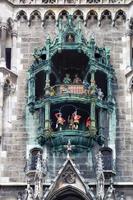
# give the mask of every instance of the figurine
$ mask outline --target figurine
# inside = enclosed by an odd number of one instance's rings
[[[95,81],[91,81],[92,83],[90,87],[89,94],[93,96],[97,95],[96,94],[97,88],[97,84],[96,86]]]
[[[76,129],[77,131],[79,124],[79,123],[81,116],[77,114],[77,111],[75,111],[72,115],[73,120],[74,124],[74,129]]]
[[[98,87],[97,91],[98,99],[101,100],[103,99],[104,95],[100,87],[99,89]]]
[[[50,87],[50,96],[55,96],[56,94],[56,93],[53,87]]]
[[[56,127],[59,131],[61,131],[63,127],[65,120],[62,116],[62,113],[60,111],[59,113],[55,113],[55,117],[57,118]]]
[[[73,81],[73,84],[82,84],[82,80],[78,77],[78,73],[77,75],[76,73]]]
[[[89,129],[91,125],[91,120],[89,116],[88,116],[85,123],[87,129]]]
[[[83,80],[83,84],[86,95],[90,94],[89,93],[90,84],[89,84],[87,80]]]
[[[67,37],[67,42],[71,43],[74,42],[74,38],[73,38],[72,34],[69,34]]]
[[[74,122],[73,117],[69,115],[68,118],[69,127],[72,131],[74,128]]]
[[[69,74],[67,73],[66,73],[64,78],[63,81],[64,84],[71,84],[72,82],[72,81]]]

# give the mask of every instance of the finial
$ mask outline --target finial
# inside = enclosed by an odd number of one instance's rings
[[[94,40],[95,38],[95,33],[93,32],[92,31],[91,38],[92,39]]]
[[[67,159],[70,159],[70,152],[72,151],[72,147],[70,139],[68,141],[67,147],[66,145],[67,149]]]

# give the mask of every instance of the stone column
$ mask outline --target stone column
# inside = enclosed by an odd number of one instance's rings
[[[16,73],[17,71],[17,50],[16,46],[17,42],[17,32],[16,31],[12,31],[12,50],[11,65],[11,70]]]
[[[28,103],[33,103],[35,100],[35,77],[32,73],[32,76],[29,71],[28,87]]]
[[[50,75],[49,71],[46,71],[46,75],[45,88],[45,96],[49,96],[50,94]]]
[[[7,27],[6,22],[5,24],[1,24],[1,53],[0,58],[1,56],[0,61],[1,59],[1,65],[2,67],[6,67],[6,61],[5,63],[6,57],[5,51],[6,47],[6,39],[7,31]]]
[[[90,117],[91,115],[91,129],[90,127],[91,131],[91,134],[94,135],[96,134],[96,121],[95,120],[96,116],[94,115],[96,115],[95,111],[96,113],[96,108],[95,103],[96,105],[95,100],[94,96],[91,100]],[[96,89],[95,85],[96,87],[95,82],[95,70],[92,70],[91,73],[91,86],[92,90],[95,90]]]
[[[108,76],[107,79],[107,88],[108,92],[107,90],[108,97],[108,101],[111,102],[112,100],[112,83],[111,76]]]
[[[50,104],[48,100],[45,104],[45,130],[49,130],[50,128]]]
[[[4,74],[0,73],[0,139],[1,141],[3,126],[3,103],[4,89],[4,82],[3,75]]]

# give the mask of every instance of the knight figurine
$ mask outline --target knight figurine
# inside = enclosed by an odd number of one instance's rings
[[[79,128],[79,124],[81,116],[77,114],[77,111],[75,111],[72,115],[73,120],[74,124],[74,129],[78,130],[77,129]]]
[[[65,120],[62,116],[62,113],[60,111],[59,113],[55,113],[55,117],[57,118],[56,127],[59,131],[61,131],[65,122]]]

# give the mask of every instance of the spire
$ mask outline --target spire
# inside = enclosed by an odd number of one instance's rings
[[[42,183],[43,179],[43,172],[42,161],[41,156],[42,156],[40,152],[38,152],[37,157],[37,162],[36,166],[35,179],[34,177],[35,181],[35,188],[34,195],[35,199],[38,198],[40,200],[42,198],[43,194],[43,181]]]
[[[105,196],[107,200],[110,200],[111,197],[114,190],[115,190],[113,186],[113,179],[111,177],[110,184],[110,185],[107,190],[106,195],[107,196]]]
[[[34,200],[33,190],[31,186],[30,187],[30,183],[31,182],[27,181],[27,187],[25,191],[26,191],[25,194],[24,200]]]
[[[96,190],[96,194],[97,200],[103,200],[104,198],[104,182],[105,182],[103,170],[103,166],[102,155],[100,151],[99,151],[97,155],[96,156],[96,164],[97,162],[96,175],[97,183]]]
[[[67,159],[70,159],[70,154],[72,150],[72,147],[70,139],[68,140],[68,144],[66,145],[67,149]]]

